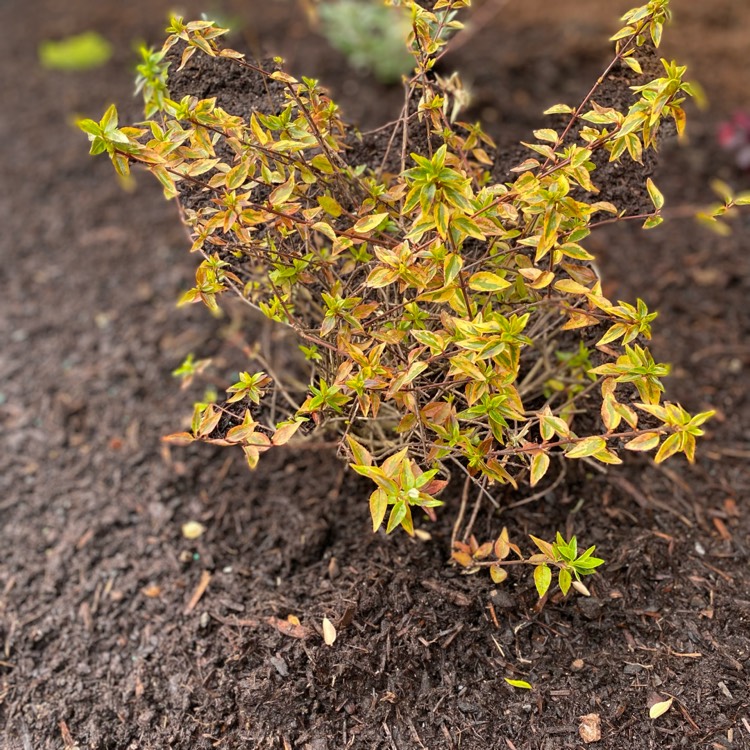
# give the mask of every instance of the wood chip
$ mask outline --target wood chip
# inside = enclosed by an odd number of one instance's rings
[[[580,716],[579,734],[584,743],[591,743],[601,740],[601,724],[600,715],[595,713]]]
[[[185,609],[185,614],[188,614],[194,610],[205,592],[211,580],[212,576],[207,570],[202,571],[200,580],[192,596]]]
[[[310,629],[298,623],[290,622],[290,621],[271,616],[265,621],[270,625],[275,628],[281,633],[288,636],[299,639],[303,639],[309,637],[312,632]]]
[[[714,517],[712,520],[715,527],[718,532],[724,541],[731,541],[732,537],[725,524],[720,518]]]
[[[473,600],[465,594],[437,581],[428,579],[421,581],[422,587],[440,594],[443,598],[457,606],[466,607],[472,606]]]

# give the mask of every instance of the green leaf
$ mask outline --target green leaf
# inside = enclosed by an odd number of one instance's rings
[[[534,571],[534,582],[540,598],[546,594],[550,586],[552,579],[552,573],[550,568],[547,564],[543,564],[536,567]]]
[[[46,40],[40,43],[38,50],[39,60],[44,68],[68,71],[77,71],[93,69],[104,65],[110,58],[112,54],[112,45],[100,35],[93,31],[88,31],[57,41]]]
[[[572,577],[569,571],[563,568],[559,570],[558,580],[560,588],[563,594],[567,595],[571,585],[572,581]]]
[[[660,225],[664,220],[662,216],[653,216],[655,217],[650,217],[643,222],[642,229],[649,229],[654,228]]]
[[[377,489],[371,494],[369,503],[374,533],[379,529],[383,522],[388,505],[388,498],[386,493],[381,489]]]
[[[643,73],[642,67],[637,59],[633,57],[626,57],[621,61],[624,63],[633,71],[640,75]]]
[[[330,196],[324,195],[317,198],[318,202],[325,212],[334,218],[338,218],[343,213],[343,209],[336,199]]]
[[[681,450],[681,433],[674,433],[667,438],[662,444],[654,459],[657,464],[662,462]]]
[[[407,507],[405,501],[398,501],[393,507],[390,514],[386,530],[386,533],[390,534],[404,519],[407,513]]]
[[[531,539],[544,555],[551,559],[555,559],[555,555],[554,551],[553,546],[549,543],[530,534]]]
[[[469,287],[473,290],[483,292],[488,292],[501,291],[511,286],[511,283],[496,274],[489,272],[478,272],[471,276],[469,280]]]
[[[533,456],[531,463],[530,485],[533,487],[543,478],[547,471],[551,460],[547,454],[542,452]]]
[[[553,143],[557,143],[558,139],[558,135],[556,131],[551,129],[546,128],[533,131],[534,136],[539,140],[548,142]]]
[[[543,115],[562,114],[570,114],[574,113],[574,109],[568,105],[562,104],[556,104],[544,111]]]
[[[649,177],[646,182],[646,186],[651,200],[656,210],[658,211],[664,206],[664,197]]]
[[[353,454],[355,464],[362,466],[373,466],[373,456],[351,435],[347,435],[346,438],[347,443]]]

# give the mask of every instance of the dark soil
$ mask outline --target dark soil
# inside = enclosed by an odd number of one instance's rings
[[[734,234],[722,239],[679,219],[646,234],[634,226],[609,227],[591,236],[612,296],[646,301],[661,312],[652,347],[660,359],[675,363],[668,393],[691,410],[718,409],[694,467],[677,460],[660,467],[635,456],[623,467],[560,487],[527,505],[512,496],[500,516],[481,512],[474,530],[488,537],[506,523],[518,542],[527,532],[549,537],[558,529],[597,547],[609,563],[591,584],[593,597],[551,598],[541,609],[527,577],[516,576],[496,590],[485,577],[465,577],[445,564],[458,494],[453,494],[427,542],[370,534],[365,486],[343,469],[329,449],[269,453],[253,475],[244,470],[240,456],[206,447],[164,451],[159,436],[179,428],[190,397],[177,391],[170,373],[190,350],[231,362],[230,321],[173,305],[194,271],[174,208],[162,201],[159,187],[139,174],[137,193],[122,190],[104,159],[87,159],[85,138],[69,125],[75,115],[97,116],[111,100],[122,104],[123,120],[139,117],[131,93],[131,41],[141,37],[157,43],[166,2],[7,1],[0,6],[3,171],[0,348],[0,417],[3,463],[0,490],[0,739],[8,750],[94,748],[505,748],[522,750],[582,747],[579,716],[599,714],[604,748],[750,748],[750,568],[748,564],[750,424],[746,377],[750,366],[750,212],[734,221]],[[540,122],[543,107],[580,100],[605,64],[617,4],[562,0],[553,13],[540,1],[479,7],[483,22],[447,62],[463,70],[502,154]],[[667,52],[691,61],[714,106],[693,116],[688,147],[665,141],[655,179],[672,207],[698,206],[710,200],[708,182],[717,176],[746,191],[750,182],[715,145],[715,124],[737,107],[750,108],[746,55],[750,8],[744,0],[702,3],[674,0],[678,22],[670,32]],[[255,6],[242,45],[259,39],[330,84],[353,117],[367,128],[397,116],[402,93],[375,88],[308,32],[296,5]],[[36,43],[96,28],[115,44],[115,58],[101,70],[73,75],[40,70],[36,62]],[[656,698],[676,700],[664,717],[650,721],[647,706]],[[197,541],[184,539],[180,526],[193,519],[208,528]],[[323,616],[335,623],[339,638],[328,648],[320,637]],[[532,692],[511,688],[505,677],[531,681]],[[182,6],[195,14],[205,7],[191,0]],[[249,15],[245,2],[224,9]]]

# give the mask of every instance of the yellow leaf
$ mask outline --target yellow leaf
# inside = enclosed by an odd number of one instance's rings
[[[353,230],[357,233],[367,233],[379,227],[388,216],[387,212],[367,216],[361,219],[354,225]]]
[[[489,272],[480,272],[473,274],[469,281],[469,286],[472,290],[479,291],[499,291],[510,287],[511,283],[496,274]]]
[[[511,686],[523,689],[531,690],[532,686],[529,682],[522,680],[518,680],[507,678],[507,677],[503,679]]]
[[[490,573],[492,580],[495,584],[499,584],[506,580],[508,576],[507,570],[503,567],[499,565],[491,565],[490,568]]]
[[[197,539],[205,532],[206,528],[203,524],[195,521],[191,521],[182,525],[182,533],[185,538],[191,540]]]
[[[669,710],[673,702],[673,698],[669,698],[668,700],[655,703],[649,709],[649,717],[654,720],[661,716]]]

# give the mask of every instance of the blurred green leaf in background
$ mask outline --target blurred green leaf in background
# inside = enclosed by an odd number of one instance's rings
[[[48,69],[71,71],[86,70],[102,66],[110,59],[112,52],[112,45],[95,31],[87,31],[80,34],[54,41],[46,40],[39,44],[39,59],[42,66]]]

